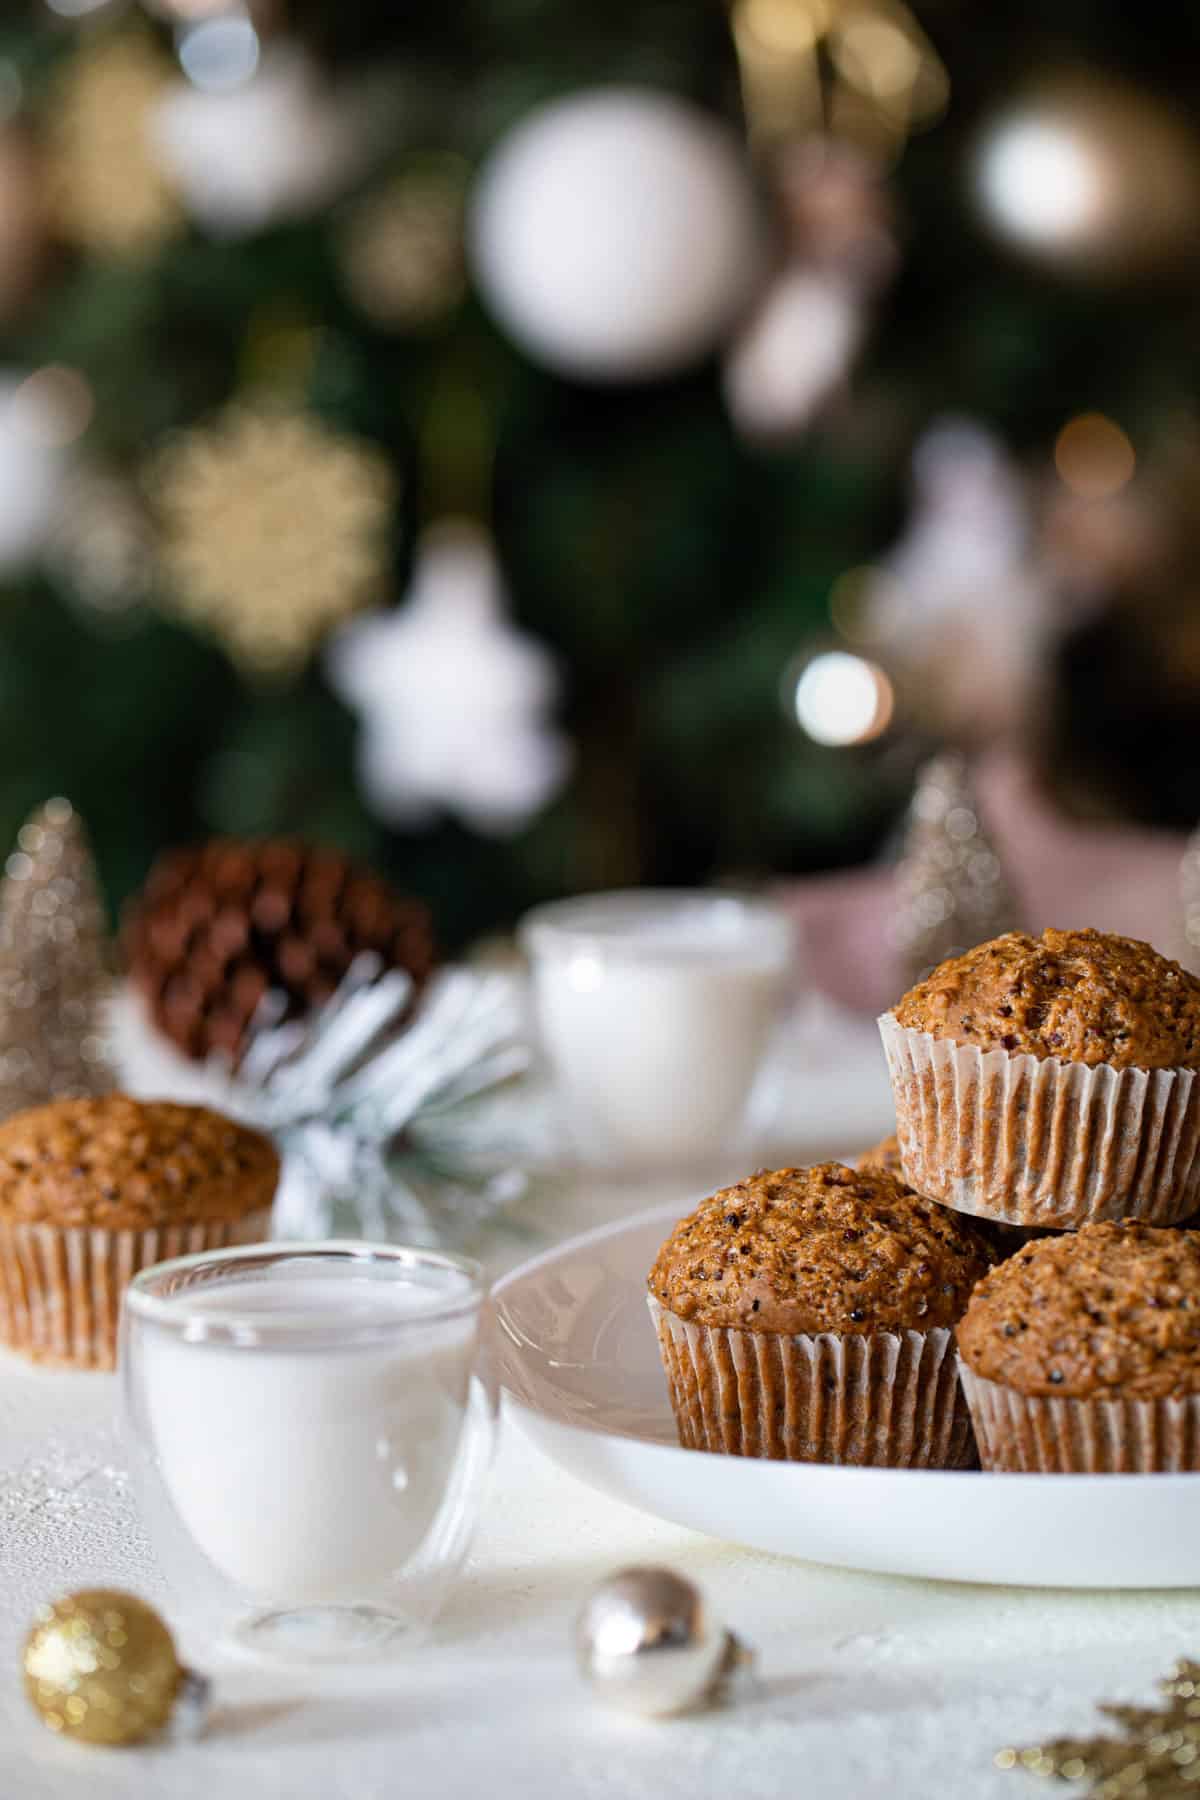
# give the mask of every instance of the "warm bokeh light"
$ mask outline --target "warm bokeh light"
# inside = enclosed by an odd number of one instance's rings
[[[15,426],[25,437],[43,447],[54,449],[64,448],[82,437],[93,417],[95,402],[91,385],[80,372],[64,365],[49,365],[28,376],[16,389],[11,399],[11,415]]]
[[[1132,443],[1120,426],[1102,414],[1092,412],[1077,415],[1063,427],[1055,443],[1054,458],[1058,473],[1065,486],[1077,497],[1086,500],[1104,500],[1114,495],[1129,482],[1135,472],[1136,458]]]
[[[811,49],[830,24],[830,10],[827,0],[743,0],[738,9],[739,28],[765,52],[787,56],[805,53]]]
[[[881,735],[888,728],[894,709],[893,686],[884,671],[871,661],[845,651],[825,651],[813,657],[803,669],[796,684],[793,703],[796,720],[809,737],[819,744],[840,747],[865,743]]]
[[[923,59],[920,45],[894,20],[873,13],[853,15],[840,27],[833,41],[832,54],[840,72],[859,89],[883,100],[911,93],[921,72]]]
[[[1107,173],[1094,145],[1067,120],[1018,114],[1001,121],[985,141],[980,152],[978,175],[981,199],[994,224],[1015,241],[1036,249],[1068,248],[1085,241],[1103,225],[1109,202]]]

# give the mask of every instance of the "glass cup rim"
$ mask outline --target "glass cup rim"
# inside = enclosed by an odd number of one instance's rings
[[[486,1302],[489,1284],[481,1264],[471,1258],[417,1246],[344,1239],[274,1240],[201,1251],[150,1265],[134,1274],[122,1296],[122,1310],[128,1317],[166,1327],[188,1343],[218,1344],[240,1348],[280,1346],[347,1347],[394,1341],[404,1335],[478,1313]],[[205,1310],[202,1282],[165,1294],[153,1291],[164,1279],[210,1267],[216,1274],[255,1262],[277,1263],[300,1257],[392,1265],[398,1271],[430,1267],[462,1277],[466,1288],[419,1312],[390,1319],[371,1318],[347,1325],[329,1321],[305,1324],[285,1314]]]
[[[527,953],[585,949],[603,957],[656,962],[671,954],[668,948],[651,940],[639,942],[622,933],[622,921],[640,914],[652,918],[687,909],[740,915],[742,930],[723,941],[717,935],[703,950],[740,958],[748,954],[785,964],[791,956],[793,931],[786,911],[770,899],[753,893],[709,888],[624,888],[577,895],[539,905],[525,914],[518,927],[519,940]]]

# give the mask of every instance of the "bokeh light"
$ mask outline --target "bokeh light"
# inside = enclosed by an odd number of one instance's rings
[[[999,122],[981,148],[978,170],[980,197],[994,224],[1015,241],[1036,249],[1064,248],[1085,242],[1102,229],[1110,200],[1106,169],[1093,144],[1068,120],[1033,114],[1017,114]]]
[[[80,372],[64,365],[49,365],[28,376],[16,389],[11,398],[11,416],[14,427],[26,438],[40,446],[53,449],[65,448],[83,436],[93,417],[95,402],[92,386]]]
[[[111,4],[111,0],[47,0],[49,9],[60,16],[71,19],[82,18],[89,14],[100,11]]]
[[[1103,414],[1091,412],[1074,416],[1061,430],[1055,443],[1054,458],[1058,473],[1065,486],[1077,497],[1086,500],[1102,500],[1112,497],[1130,481],[1136,469],[1136,455],[1131,441],[1119,425]]]
[[[206,19],[182,29],[178,36],[177,53],[183,71],[193,85],[206,91],[223,92],[237,88],[252,78],[258,66],[260,54],[259,40],[251,20],[244,15],[234,14]]]
[[[825,0],[760,0],[744,0],[739,9],[739,27],[766,52],[786,56],[802,54],[811,50],[830,24],[830,7]]]
[[[831,650],[815,654],[801,671],[795,685],[793,704],[796,721],[815,743],[837,747],[866,743],[880,736],[888,727],[894,711],[894,690],[888,677],[878,665],[848,651]]]

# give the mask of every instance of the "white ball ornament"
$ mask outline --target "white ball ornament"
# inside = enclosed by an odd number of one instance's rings
[[[504,138],[481,170],[472,201],[468,240],[472,264],[482,295],[503,329],[536,360],[572,377],[600,382],[628,381],[670,374],[711,351],[744,305],[763,266],[763,233],[746,160],[736,135],[720,121],[683,100],[650,89],[610,88],[585,91],[541,108]]]

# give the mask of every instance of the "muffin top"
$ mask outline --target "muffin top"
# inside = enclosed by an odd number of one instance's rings
[[[965,1044],[1091,1065],[1107,1063],[1117,1068],[1159,1069],[1200,1066],[1200,980],[1143,942],[1090,930],[1068,931],[1046,930],[1039,939],[1017,931],[999,937],[939,966],[898,1003],[893,1014],[901,1026]]]
[[[973,1285],[991,1263],[983,1240],[969,1221],[913,1193],[891,1174],[828,1163],[810,1168],[763,1172],[713,1195],[676,1226],[660,1250],[649,1278],[649,1290],[673,1315],[705,1325],[791,1334],[830,1331],[853,1334],[951,1325],[961,1316]]]
[[[882,1171],[896,1175],[898,1179],[903,1179],[897,1135],[892,1134],[858,1157],[855,1166],[858,1171],[869,1170]]]
[[[15,1114],[0,1124],[0,1219],[12,1222],[138,1230],[167,1223],[233,1221],[272,1203],[279,1170],[278,1154],[266,1137],[203,1107],[162,1102],[142,1102],[118,1093],[94,1098],[65,1099]]]
[[[1088,1224],[1075,1232],[1030,1243],[980,1281],[956,1333],[962,1357],[973,1372],[1027,1395],[1154,1398],[1200,1392],[1200,1233],[1131,1223]]]

